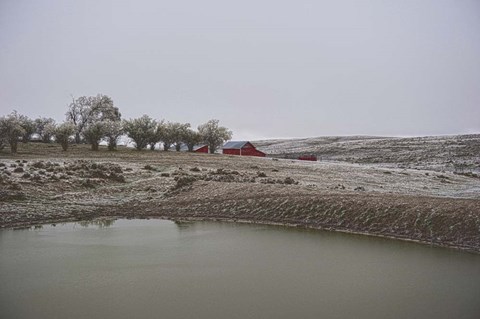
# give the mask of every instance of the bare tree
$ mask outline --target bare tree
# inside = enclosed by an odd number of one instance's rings
[[[225,127],[221,127],[217,124],[219,124],[219,120],[213,119],[206,123],[199,126],[198,129],[203,141],[209,146],[210,153],[214,153],[219,147],[223,145],[224,142],[230,140],[232,137],[232,132]]]
[[[126,120],[123,122],[124,130],[128,137],[132,139],[135,144],[136,150],[141,150],[145,148],[152,140],[152,135],[156,134],[157,126],[157,122],[153,119],[146,115],[144,115],[141,117],[136,119]]]
[[[92,98],[91,111],[89,115],[89,122],[102,121],[121,121],[121,114],[118,108],[114,106],[113,101],[110,97],[105,95],[99,94],[97,96]]]
[[[55,141],[61,145],[63,150],[67,152],[70,141],[71,136],[74,135],[75,131],[75,125],[72,123],[68,122],[64,122],[56,127],[54,133]]]
[[[91,98],[83,96],[76,99],[72,96],[72,102],[69,106],[66,115],[66,120],[70,122],[75,125],[76,129],[75,136],[75,143],[79,144],[82,140],[82,135],[85,128],[88,122],[90,109],[91,105]]]
[[[21,125],[21,121],[17,112],[13,112],[6,116],[0,118],[0,140],[5,141],[1,144],[6,143],[10,144],[11,152],[16,153],[17,151],[19,138],[23,136],[25,132]]]
[[[81,143],[84,131],[87,126],[95,122],[111,120],[110,121],[121,121],[121,114],[118,108],[114,106],[112,99],[105,95],[99,94],[96,96],[83,96],[76,99],[72,96],[72,102],[69,106],[65,118],[76,126],[75,141],[77,143]]]

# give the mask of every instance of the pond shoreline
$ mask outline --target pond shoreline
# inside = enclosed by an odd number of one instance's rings
[[[259,225],[275,226],[308,230],[317,231],[323,231],[334,232],[392,240],[396,240],[438,248],[443,248],[452,249],[474,254],[480,255],[480,250],[458,245],[453,245],[440,242],[429,242],[411,238],[391,235],[387,235],[356,231],[347,229],[335,229],[331,227],[312,226],[307,224],[260,220],[234,219],[226,217],[174,217],[166,215],[165,216],[151,215],[153,216],[143,215],[136,217],[128,217],[121,215],[116,216],[108,215],[99,217],[84,219],[73,218],[33,221],[25,222],[13,225],[6,226],[0,226],[0,229],[21,230],[30,229],[33,227],[39,227],[47,225],[51,225],[89,221],[108,220],[118,220],[123,219],[132,220],[136,219],[141,220],[147,220],[151,219],[158,220],[167,220],[180,223],[197,222],[210,222],[233,223]]]
[[[335,229],[320,227],[315,227],[307,225],[283,223],[276,222],[260,221],[238,220],[226,219],[220,219],[216,218],[212,219],[208,218],[192,218],[180,219],[160,218],[154,217],[154,219],[164,219],[174,221],[200,222],[204,221],[213,222],[222,222],[246,224],[260,225],[277,226],[317,231],[322,231],[335,232],[347,234],[380,238],[391,240],[397,240],[439,248],[445,248],[464,251],[465,252],[476,254],[480,254],[480,250],[475,250],[467,247],[450,245],[439,243],[432,243],[404,237],[392,236],[371,233],[354,231],[345,229]]]

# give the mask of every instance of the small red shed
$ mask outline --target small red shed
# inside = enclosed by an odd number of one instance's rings
[[[193,150],[194,152],[199,153],[208,153],[208,145],[198,145],[198,146],[196,145]]]
[[[254,145],[247,141],[231,141],[226,143],[223,147],[223,154],[236,155],[246,156],[250,156],[265,157],[266,155],[265,153],[260,151],[256,149]]]
[[[302,155],[298,157],[298,160],[311,161],[317,161],[317,157],[314,155]]]
[[[198,153],[208,153],[208,145],[204,144],[198,144],[193,147],[193,152]],[[184,144],[181,145],[180,151],[188,152],[188,146]]]

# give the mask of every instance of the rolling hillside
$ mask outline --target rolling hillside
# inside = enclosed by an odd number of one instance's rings
[[[480,133],[470,135],[444,136],[410,137],[406,138],[361,136],[304,138],[300,139],[284,139],[255,141],[254,144],[261,150],[273,157],[284,158],[296,158],[300,155],[307,154],[315,154],[319,161],[337,161],[354,163],[377,164],[389,167],[421,169],[458,172],[459,173],[480,172]]]

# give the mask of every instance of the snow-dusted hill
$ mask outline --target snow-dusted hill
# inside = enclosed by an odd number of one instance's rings
[[[298,139],[283,139],[255,141],[255,145],[270,156],[282,158],[294,158],[304,154],[316,154],[319,161],[341,161],[355,163],[373,163],[396,167],[454,171],[461,173],[472,172],[480,172],[480,133],[470,135],[413,137],[404,138],[392,137],[357,136],[304,138]]]

